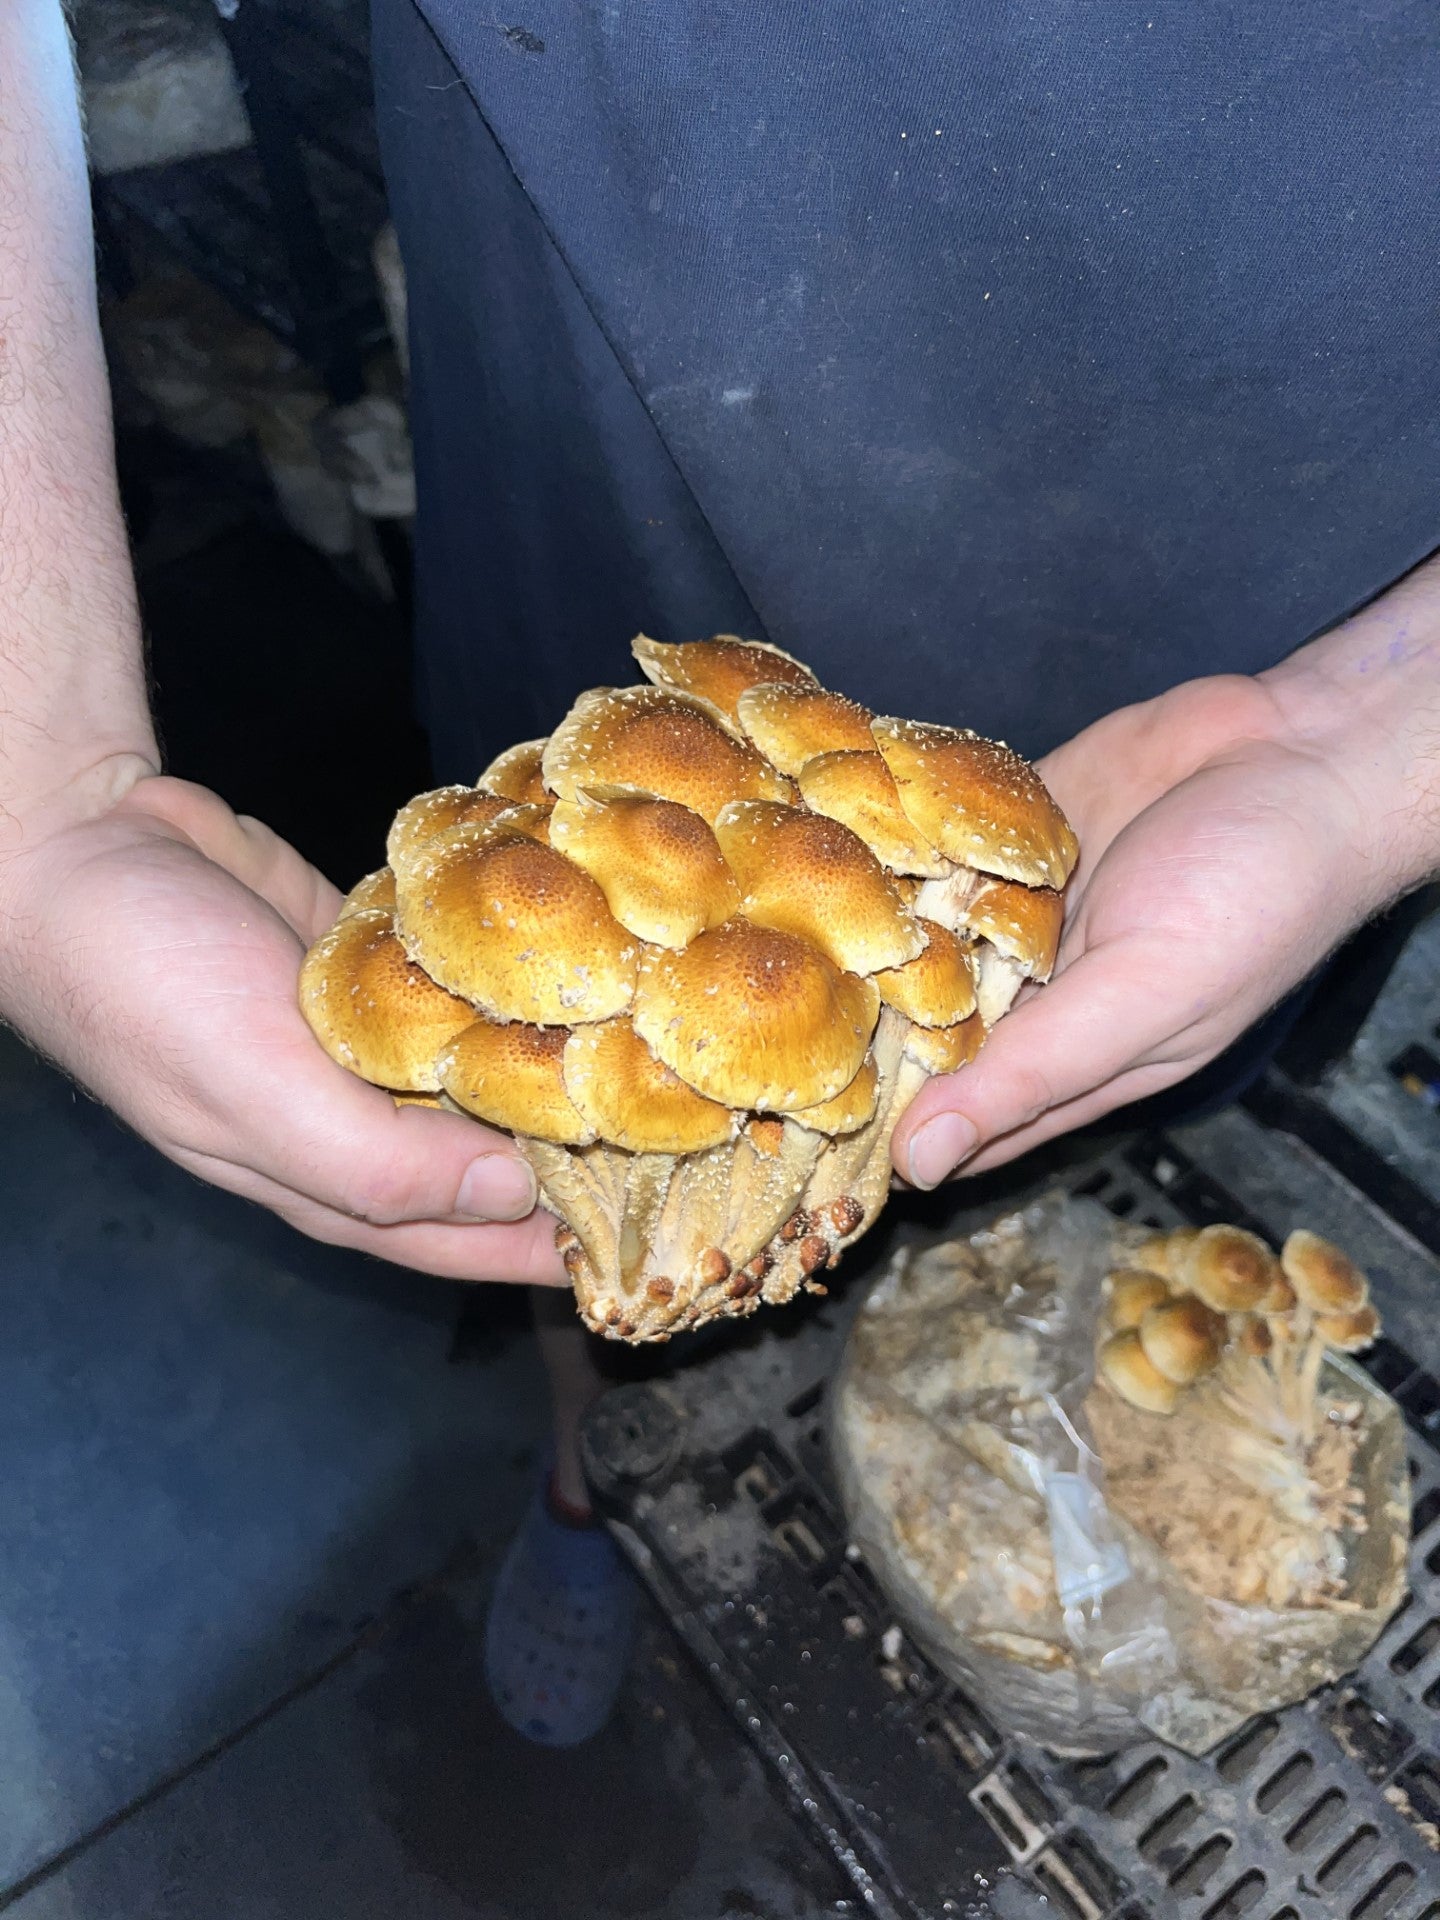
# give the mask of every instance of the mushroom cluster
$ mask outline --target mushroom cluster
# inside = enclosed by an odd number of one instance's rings
[[[1097,1357],[1098,1374],[1119,1397],[1145,1413],[1173,1413],[1185,1388],[1220,1369],[1227,1390],[1265,1399],[1275,1419],[1307,1438],[1314,1438],[1317,1387],[1326,1351],[1358,1352],[1372,1343],[1381,1328],[1364,1275],[1338,1246],[1303,1228],[1290,1233],[1277,1257],[1261,1238],[1237,1226],[1218,1224],[1201,1229],[1183,1227],[1145,1239],[1127,1256],[1131,1264],[1110,1272],[1104,1284],[1104,1330]]]
[[[662,646],[642,636],[632,648],[650,684],[584,693],[552,735],[508,749],[470,787],[449,786],[411,800],[390,829],[387,866],[361,881],[303,965],[301,1003],[315,1034],[336,1061],[401,1099],[438,1101],[512,1132],[535,1170],[587,1325],[616,1339],[645,1340],[794,1296],[872,1223],[886,1199],[892,1128],[927,1077],[965,1064],[1026,979],[1047,979],[1059,944],[1063,888],[1079,853],[1072,831],[1034,771],[1008,748],[966,731],[874,716],[774,646],[729,638]]]

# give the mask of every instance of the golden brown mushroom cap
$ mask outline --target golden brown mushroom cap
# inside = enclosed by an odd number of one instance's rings
[[[714,830],[726,863],[742,888],[741,914],[754,924],[798,935],[820,949],[842,970],[865,974],[903,964],[923,953],[926,936],[890,884],[880,864],[862,841],[839,823],[807,811],[770,802],[737,802],[722,810]]]
[[[394,933],[390,915],[375,908],[348,913],[307,952],[300,975],[300,1004],[312,1029],[333,1060],[374,1084],[399,1092],[433,1092],[440,1086],[436,1059],[452,1037],[474,1019],[474,1010],[433,982],[420,967],[411,963]]]
[[[1314,1330],[1328,1347],[1347,1352],[1358,1352],[1371,1345],[1382,1330],[1380,1318],[1374,1306],[1367,1302],[1349,1312],[1318,1314],[1314,1322]]]
[[[1057,955],[1063,919],[1062,895],[1050,888],[1023,885],[1007,880],[987,876],[974,889],[960,911],[960,925],[985,939],[1003,956],[1016,962],[1027,974],[1042,982],[1049,979]]]
[[[726,730],[709,704],[691,695],[650,686],[616,689],[598,689],[581,695],[546,746],[543,764],[545,783],[554,794],[572,801],[581,790],[612,790],[669,799],[688,807],[711,824],[725,805],[741,799],[788,800],[794,789],[746,740]]]
[[[388,867],[383,867],[364,877],[352,888],[342,904],[338,917],[343,918],[357,912],[375,909],[393,915],[395,903],[395,890],[394,875]]]
[[[670,1154],[696,1153],[734,1138],[744,1116],[694,1090],[656,1058],[625,1018],[577,1029],[564,1047],[564,1080],[567,1093],[596,1136],[631,1151]]]
[[[1284,1273],[1301,1303],[1319,1313],[1349,1314],[1360,1308],[1368,1298],[1368,1285],[1365,1275],[1337,1245],[1306,1229],[1297,1229],[1288,1236],[1282,1248],[1281,1263]]]
[[[976,1011],[977,999],[969,944],[940,923],[926,924],[927,945],[918,956],[899,967],[875,971],[874,980],[883,1001],[923,1027],[949,1027],[967,1019]]]
[[[648,679],[656,685],[690,693],[712,704],[732,727],[738,727],[738,700],[750,687],[767,682],[804,686],[816,684],[812,672],[795,658],[769,643],[746,641],[724,634],[699,642],[660,644],[642,634],[632,642],[632,652]]]
[[[573,1104],[567,1092],[562,1068],[569,1034],[561,1027],[539,1027],[518,1022],[502,1024],[476,1020],[453,1040],[440,1059],[440,1083],[454,1103],[487,1122],[525,1136],[565,1145],[587,1145],[595,1138],[594,1130]]]
[[[459,827],[488,827],[515,803],[494,794],[458,785],[449,785],[417,795],[397,812],[386,842],[390,867],[401,867],[423,847]]]
[[[642,959],[633,1015],[636,1030],[660,1059],[691,1086],[728,1106],[785,1112],[830,1100],[858,1073],[878,1017],[879,997],[872,983],[843,972],[815,948],[795,936],[735,919],[697,937],[682,953],[650,948]]]
[[[1078,844],[1070,827],[1032,767],[1004,745],[965,731],[901,719],[877,718],[871,727],[875,742],[895,779],[903,810],[929,842],[950,860],[1032,886],[1063,887],[1078,857]]]
[[[1152,1235],[1137,1249],[1127,1256],[1133,1265],[1172,1280],[1178,1279],[1178,1270],[1185,1253],[1198,1237],[1200,1229],[1190,1226],[1182,1226]]]
[[[542,759],[547,740],[538,739],[519,743],[504,751],[489,764],[476,783],[479,788],[513,802],[546,803],[552,796],[547,793],[542,779]]]
[[[811,1130],[832,1136],[847,1134],[866,1124],[874,1116],[878,1095],[879,1075],[873,1056],[868,1054],[860,1069],[848,1085],[831,1099],[813,1106],[791,1111],[789,1117]]]
[[[874,752],[874,744],[870,729],[872,714],[860,704],[812,683],[788,684],[770,682],[747,688],[736,703],[739,722],[746,736],[782,772],[794,778],[812,758],[837,751]]]
[[[1155,1273],[1131,1268],[1113,1270],[1106,1278],[1107,1317],[1112,1329],[1119,1331],[1138,1326],[1147,1311],[1171,1298],[1165,1279]]]
[[[1255,1310],[1270,1291],[1280,1268],[1274,1254],[1257,1235],[1232,1225],[1218,1224],[1203,1228],[1181,1254],[1174,1278],[1218,1313]]]
[[[1143,1411],[1165,1415],[1173,1413],[1182,1389],[1154,1366],[1143,1350],[1138,1330],[1132,1328],[1114,1334],[1101,1346],[1097,1359],[1098,1374],[1122,1400]]]
[[[739,908],[741,893],[710,826],[699,815],[673,801],[613,792],[602,798],[581,791],[574,799],[557,801],[550,821],[551,845],[591,875],[601,889],[617,921],[644,941],[672,948],[683,947],[700,932],[723,923]]]
[[[797,780],[803,799],[812,810],[841,822],[863,839],[883,865],[894,873],[939,879],[951,871],[951,864],[918,831],[901,807],[895,780],[872,742],[869,751],[836,751],[817,755],[800,769]]]
[[[912,1023],[907,1030],[904,1049],[905,1055],[934,1076],[953,1072],[975,1059],[987,1036],[984,1024],[977,1012],[967,1018],[944,1028],[928,1028]]]
[[[462,829],[427,847],[397,875],[398,930],[408,953],[438,982],[497,1019],[555,1026],[610,1018],[626,1010],[633,993],[638,958],[637,941],[614,919],[595,880],[560,854],[522,834],[486,830],[477,837]]]
[[[1186,1385],[1213,1369],[1219,1361],[1225,1338],[1225,1322],[1193,1295],[1154,1304],[1140,1319],[1137,1330],[1142,1352],[1156,1370],[1179,1385]]]

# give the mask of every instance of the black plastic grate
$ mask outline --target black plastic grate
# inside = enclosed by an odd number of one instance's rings
[[[621,1390],[664,1403],[673,1443],[662,1467],[631,1479],[614,1402],[588,1435],[592,1471],[633,1561],[752,1739],[756,1739],[855,1882],[859,1910],[898,1916],[1029,1912],[1085,1920],[1200,1919],[1440,1920],[1440,1384],[1392,1341],[1380,1341],[1366,1362],[1405,1410],[1414,1494],[1412,1593],[1355,1676],[1298,1707],[1259,1719],[1198,1761],[1153,1741],[1102,1762],[1062,1762],[998,1729],[903,1636],[866,1565],[847,1547],[824,1444],[824,1384],[844,1336],[844,1313],[828,1304],[761,1331],[660,1385]],[[1077,1171],[1070,1183],[1126,1219],[1160,1226],[1225,1218],[1276,1235],[1173,1139],[1152,1137]]]

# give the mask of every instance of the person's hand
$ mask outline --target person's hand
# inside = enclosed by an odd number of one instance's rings
[[[299,1014],[296,982],[304,947],[332,923],[341,896],[296,851],[256,821],[238,817],[212,792],[155,775],[136,782],[117,805],[12,852],[0,868],[0,1014],[170,1158],[205,1180],[262,1203],[310,1236],[450,1277],[564,1284],[550,1215],[535,1209],[534,1177],[509,1138],[453,1114],[395,1104],[330,1061]]]
[[[903,1179],[930,1188],[955,1170],[978,1174],[1050,1138],[1169,1087],[1211,1061],[1311,971],[1337,943],[1396,892],[1364,753],[1346,756],[1325,738],[1291,726],[1283,701],[1262,680],[1228,677],[1196,681],[1100,720],[1047,758],[1038,769],[1075,828],[1083,851],[1067,896],[1066,924],[1054,980],[1043,988],[1027,989],[970,1066],[925,1086],[895,1132],[894,1163]]]

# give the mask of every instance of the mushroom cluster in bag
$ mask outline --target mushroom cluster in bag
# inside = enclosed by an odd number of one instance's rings
[[[303,965],[301,1003],[317,1038],[340,1064],[399,1097],[433,1099],[511,1131],[535,1171],[587,1324],[616,1339],[646,1340],[795,1295],[873,1222],[886,1199],[892,1129],[926,1079],[970,1061],[1025,979],[1045,980],[1053,967],[1076,838],[1032,768],[1006,747],[966,731],[870,715],[775,647],[728,638],[665,646],[640,637],[633,648],[649,684],[584,693],[551,736],[504,752],[472,787],[452,786],[419,796],[399,812],[388,839],[388,865],[359,884]]]

